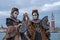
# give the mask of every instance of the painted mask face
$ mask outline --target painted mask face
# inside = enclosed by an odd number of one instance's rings
[[[38,15],[35,13],[33,13],[33,19],[38,19]]]
[[[18,14],[18,12],[16,10],[13,14],[14,18],[17,18]]]

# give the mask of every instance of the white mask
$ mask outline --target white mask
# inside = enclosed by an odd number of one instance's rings
[[[18,15],[16,13],[18,12],[14,12],[13,14],[14,18],[17,18]]]
[[[33,16],[33,19],[37,19],[39,17],[37,16]]]

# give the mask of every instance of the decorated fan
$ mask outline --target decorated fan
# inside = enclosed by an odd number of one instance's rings
[[[48,16],[45,16],[42,20],[42,25],[44,29],[48,29],[47,23],[48,21]]]

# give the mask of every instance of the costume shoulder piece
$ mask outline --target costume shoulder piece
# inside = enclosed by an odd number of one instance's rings
[[[13,25],[14,21],[15,22],[18,24],[22,22],[19,20],[15,20],[10,18],[6,18],[6,25],[8,26]]]
[[[13,21],[14,22],[12,19],[8,18],[6,18],[6,25],[8,26],[13,25]]]
[[[22,24],[20,28],[19,27],[19,32],[22,33],[26,32],[27,28],[27,24],[23,21],[22,20]]]

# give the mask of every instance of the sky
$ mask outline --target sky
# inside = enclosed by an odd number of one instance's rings
[[[49,22],[51,22],[51,16],[53,12],[55,19],[55,27],[60,27],[60,0],[0,0],[0,25],[1,27],[1,23],[5,28],[6,24],[5,25],[6,21],[6,17],[7,18],[10,16],[11,10],[14,6],[15,7],[19,8],[19,14],[18,19],[22,20],[23,17],[22,17],[25,12],[27,12],[29,15],[30,19],[32,19],[32,10],[34,9],[38,9],[39,15],[40,20],[41,19],[45,16],[48,16]]]

